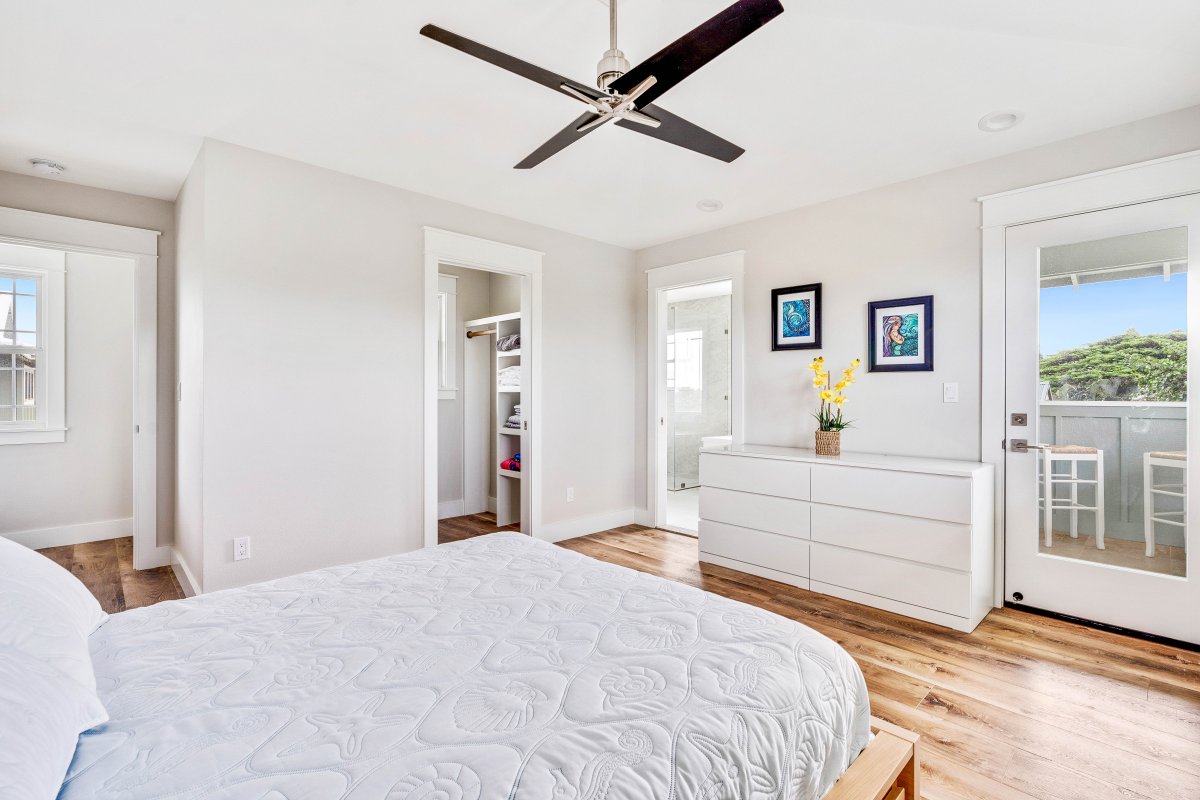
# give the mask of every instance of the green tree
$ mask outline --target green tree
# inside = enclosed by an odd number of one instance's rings
[[[1159,334],[1142,335],[1130,328],[1126,333],[1042,358],[1040,364],[1041,380],[1050,384],[1052,398],[1056,400],[1178,402],[1186,401],[1187,379],[1187,334],[1182,331]]]

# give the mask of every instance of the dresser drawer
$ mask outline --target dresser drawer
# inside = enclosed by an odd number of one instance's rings
[[[807,541],[777,534],[702,519],[699,524],[699,552],[762,566],[801,577],[807,577],[809,573],[809,545]]]
[[[811,536],[813,540],[864,551],[965,571],[971,569],[971,526],[961,524],[841,507],[816,504],[811,507]]]
[[[810,465],[803,463],[781,460],[709,453],[700,453],[700,484],[704,486],[803,500],[809,500]]]
[[[970,575],[895,559],[886,556],[814,543],[811,549],[811,577],[813,581],[830,584],[961,617],[970,616]]]
[[[703,519],[804,539],[810,538],[810,504],[806,501],[734,491],[704,486],[700,489],[699,516]]]
[[[971,520],[971,480],[967,478],[878,469],[816,465],[811,468],[811,498],[813,502],[969,524]]]

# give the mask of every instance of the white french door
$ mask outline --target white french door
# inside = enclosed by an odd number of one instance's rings
[[[1200,464],[1200,429],[1189,402],[1200,390],[1195,364],[1200,364],[1200,338],[1195,335],[1200,306],[1200,281],[1191,279],[1189,265],[1200,264],[1200,194],[1172,198],[1006,228],[1006,316],[1005,601],[1181,641],[1200,642],[1200,543],[1193,520],[1200,509],[1200,490],[1192,467]]]

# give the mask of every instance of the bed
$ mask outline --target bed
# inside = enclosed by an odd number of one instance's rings
[[[99,694],[110,720],[81,736],[59,800],[133,800],[137,798],[227,798],[234,800],[482,800],[505,797],[569,800],[784,798],[791,800],[899,798],[915,790],[916,740],[871,719],[863,675],[845,651],[819,633],[766,611],[509,532],[115,614],[89,640]]]

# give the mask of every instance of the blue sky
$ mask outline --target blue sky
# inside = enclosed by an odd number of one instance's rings
[[[1080,285],[1078,289],[1068,286],[1042,289],[1040,297],[1040,352],[1045,356],[1122,333],[1131,328],[1143,334],[1186,330],[1186,274],[1174,275],[1168,283],[1160,276]]]

